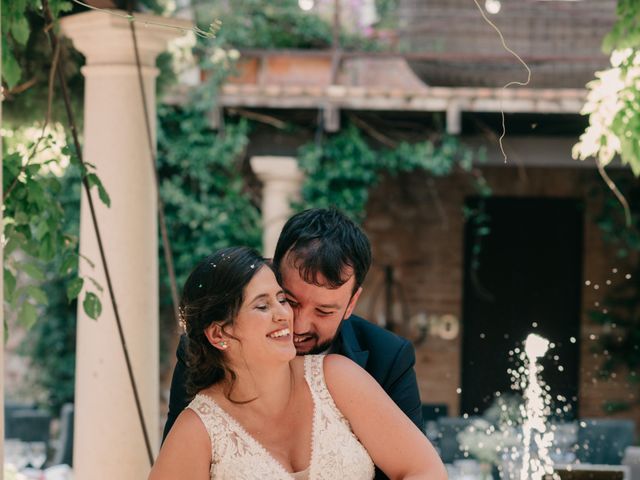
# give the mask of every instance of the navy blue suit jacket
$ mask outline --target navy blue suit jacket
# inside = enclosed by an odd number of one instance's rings
[[[415,362],[415,354],[412,344],[407,340],[356,316],[352,316],[343,322],[330,352],[341,354],[351,359],[367,371],[382,387],[391,398],[419,429],[423,429],[421,402],[414,368]],[[163,439],[167,435],[177,417],[188,404],[190,400],[186,393],[185,384],[185,373],[186,367],[185,358],[186,338],[183,334],[177,352],[177,361],[172,380],[170,395],[168,418],[164,430]],[[376,470],[376,479],[385,478],[380,471]]]

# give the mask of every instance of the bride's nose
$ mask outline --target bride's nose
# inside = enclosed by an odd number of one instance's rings
[[[282,304],[278,302],[276,310],[274,312],[274,321],[282,322],[289,321],[292,317],[293,313],[291,308],[288,303]]]

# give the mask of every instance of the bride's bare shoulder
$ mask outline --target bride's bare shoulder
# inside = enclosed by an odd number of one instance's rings
[[[203,479],[208,478],[209,466],[211,462],[211,446],[209,437],[204,425],[196,412],[187,407],[178,417],[165,440],[157,460],[149,477],[150,480],[161,480],[179,478]]]
[[[370,388],[371,381],[375,382],[366,371],[350,359],[342,355],[336,354],[330,354],[325,356],[323,366],[325,382],[329,390],[333,395],[342,393],[344,391],[352,392],[355,385],[359,385],[366,388]]]
[[[197,440],[203,444],[207,444],[209,440],[206,428],[198,414],[190,408],[185,408],[178,417],[174,425],[171,429],[164,443],[173,442],[172,435],[175,437],[179,437],[178,440],[186,438]]]

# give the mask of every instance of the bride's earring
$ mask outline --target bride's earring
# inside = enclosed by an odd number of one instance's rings
[[[228,343],[226,341],[222,341],[218,343],[218,345],[220,348],[220,349],[224,350],[228,347]]]

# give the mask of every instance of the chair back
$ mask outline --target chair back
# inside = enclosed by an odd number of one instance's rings
[[[585,419],[580,422],[580,427],[578,431],[578,443],[577,458],[583,463],[613,465],[620,465],[626,448],[634,443],[634,432],[635,426],[633,420],[619,419]]]
[[[73,456],[73,441],[74,419],[74,404],[68,403],[61,408],[60,431],[60,435],[56,452],[51,463],[54,465],[64,464],[72,466]]]
[[[445,463],[452,463],[456,460],[465,458],[464,453],[460,448],[460,445],[457,437],[459,433],[466,429],[471,423],[479,417],[442,417],[437,420],[438,436],[437,446],[440,452],[441,459]]]

